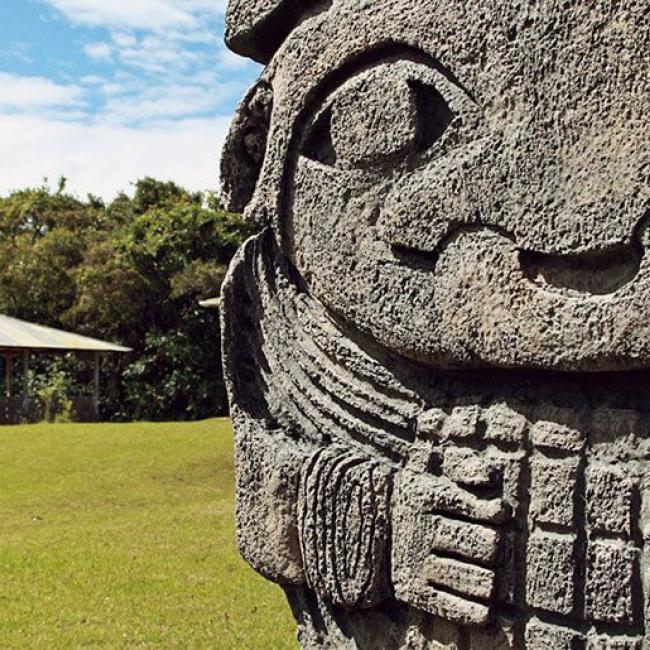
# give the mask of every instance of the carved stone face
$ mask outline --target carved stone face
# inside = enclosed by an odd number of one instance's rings
[[[457,0],[230,0],[228,43],[269,65],[238,113],[224,156],[225,195],[272,227],[243,246],[225,283],[223,317],[225,372],[236,430],[239,547],[253,567],[286,587],[305,648],[646,648],[650,605],[650,425],[648,372],[597,372],[650,367],[650,21],[647,0]]]
[[[429,364],[464,367],[484,365],[594,371],[650,366],[650,260],[645,219],[650,216],[650,146],[648,72],[650,61],[650,37],[645,0],[584,3],[423,2],[414,0],[341,1],[297,27],[275,56],[267,74],[273,89],[273,108],[265,160],[249,212],[263,211],[273,222],[286,252],[315,296],[343,321],[394,351]]]

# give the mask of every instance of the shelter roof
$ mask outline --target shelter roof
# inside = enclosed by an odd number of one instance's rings
[[[204,308],[211,309],[219,308],[222,303],[222,299],[219,297],[213,298],[205,300],[199,301],[199,305]]]
[[[0,314],[0,352],[37,351],[84,351],[107,352],[130,352],[132,349],[92,338],[24,321]]]

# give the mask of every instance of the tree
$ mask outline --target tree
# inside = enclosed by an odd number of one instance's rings
[[[122,343],[135,349],[131,357],[106,360],[105,371],[108,388],[105,414],[120,419],[199,418],[226,412],[220,365],[220,336],[217,314],[199,309],[197,300],[217,295],[231,257],[252,230],[236,215],[223,212],[215,196],[189,192],[171,182],[162,183],[148,177],[136,183],[133,199],[122,194],[107,206],[91,194],[85,203],[64,193],[64,182],[55,194],[45,187],[19,191],[0,201],[0,312]]]

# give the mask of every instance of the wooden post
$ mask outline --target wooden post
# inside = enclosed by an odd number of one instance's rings
[[[12,359],[11,355],[5,355],[5,394],[7,398],[11,398],[12,394],[11,386],[12,376]]]
[[[29,357],[29,353],[26,349],[23,353],[23,395],[26,402],[29,395],[29,363],[30,359]]]
[[[23,420],[29,420],[32,414],[31,413],[29,395],[29,351],[25,350],[22,356],[22,363],[23,385],[22,390],[23,394],[22,399],[22,412],[21,416]]]
[[[95,418],[98,419],[99,417],[99,409],[100,387],[100,353],[95,351],[94,356],[94,402]]]

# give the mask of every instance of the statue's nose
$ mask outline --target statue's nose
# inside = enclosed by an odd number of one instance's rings
[[[402,177],[390,187],[383,203],[377,225],[381,238],[390,243],[425,252],[435,252],[456,229],[471,226],[490,227],[508,235],[520,249],[548,255],[571,255],[584,254],[592,257],[632,243],[638,226],[650,209],[650,184],[639,183],[639,169],[611,170],[605,160],[590,170],[572,158],[562,164],[556,160],[547,161],[538,153],[522,153],[484,140],[457,150]]]

